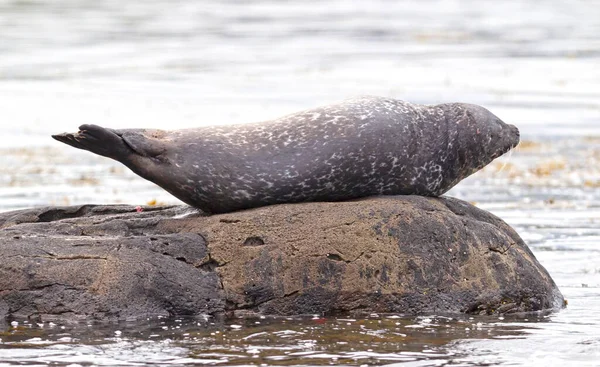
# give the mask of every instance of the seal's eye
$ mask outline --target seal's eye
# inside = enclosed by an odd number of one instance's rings
[[[490,135],[493,141],[494,140],[498,139],[501,137],[504,123],[495,117],[489,127]]]

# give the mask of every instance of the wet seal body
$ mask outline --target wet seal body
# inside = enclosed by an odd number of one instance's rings
[[[380,97],[361,97],[340,103],[301,112],[266,122],[225,126],[213,126],[171,131],[143,129],[110,129],[92,125],[81,125],[79,133],[52,135],[55,139],[77,148],[83,149],[120,161],[137,174],[157,184],[181,200],[208,213],[220,213],[281,203],[349,200],[367,196],[413,194],[427,196],[439,196],[519,143],[519,132],[515,126],[506,124],[482,106],[455,103],[426,106]]]

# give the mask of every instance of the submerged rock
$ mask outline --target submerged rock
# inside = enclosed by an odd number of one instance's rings
[[[206,217],[191,207],[144,207],[141,212],[132,206],[81,206],[41,208],[0,213],[0,317],[72,317],[123,318],[156,315],[219,315],[256,313],[283,315],[325,313],[461,313],[494,314],[551,310],[562,307],[564,301],[554,282],[515,231],[496,216],[457,199],[400,196],[371,198],[349,202],[286,204]]]

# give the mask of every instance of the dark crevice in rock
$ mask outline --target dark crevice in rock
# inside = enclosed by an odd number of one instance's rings
[[[224,223],[228,223],[230,224],[242,222],[240,221],[242,220],[234,219],[223,218],[219,220],[219,222]]]
[[[101,256],[85,255],[72,255],[68,256],[55,256],[54,259],[57,260],[106,260],[109,258]]]
[[[361,252],[355,259],[349,261],[352,262],[357,261],[359,259],[365,254],[365,252]]]
[[[251,236],[247,238],[246,239],[243,244],[245,246],[261,246],[265,245],[265,244],[264,240],[260,237],[256,236]]]
[[[499,253],[503,255],[507,254],[510,249],[514,246],[518,245],[514,242],[508,242],[504,243],[500,243],[487,246],[489,250],[493,252]]]
[[[136,207],[129,205],[88,205],[57,207],[51,207],[38,209],[35,222],[50,222],[67,219],[96,216],[104,216],[111,215],[116,216],[124,214],[130,214],[136,212]],[[143,207],[144,216],[153,216],[152,212],[161,211],[168,211],[174,208],[179,208],[176,206],[164,206],[160,207]]]
[[[488,248],[491,252],[495,252],[504,255],[508,252],[508,249],[506,249],[499,247],[489,246]]]
[[[71,285],[59,283],[49,283],[51,284],[37,285],[29,285],[28,288],[22,289],[13,290],[13,291],[28,292],[32,292],[44,290],[44,289],[54,287],[63,287],[61,288],[63,291],[68,290],[79,290],[78,288]],[[8,288],[7,290],[3,290],[5,291],[9,291]]]
[[[70,246],[74,247],[92,247],[95,245],[88,243],[75,243]]]
[[[199,269],[210,272],[214,272],[216,268],[224,266],[228,264],[228,262],[220,263],[214,259],[209,254],[208,256],[208,260],[204,262],[198,266]]]
[[[45,253],[51,257],[55,257],[58,255],[56,254],[43,249],[39,248],[37,250],[41,252]]]
[[[286,298],[294,296],[298,294],[299,294],[300,291],[298,290],[296,290],[289,293],[285,294],[284,294],[283,298]]]
[[[54,208],[50,208],[47,210],[40,213],[37,217],[39,222],[51,222],[59,220],[66,219],[74,218],[83,216],[89,213],[94,206],[84,205],[73,211],[71,207],[61,208],[63,207]]]
[[[340,261],[349,262],[348,260],[344,260],[340,255],[331,253],[329,253],[326,255],[328,259],[336,261]]]

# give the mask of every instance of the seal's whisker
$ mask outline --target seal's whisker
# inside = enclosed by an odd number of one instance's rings
[[[510,150],[506,155],[506,159],[501,167],[496,173],[501,173],[511,160],[512,156],[514,150]],[[518,148],[518,145],[517,146]],[[516,150],[516,147],[515,148]]]
[[[517,151],[521,149],[522,144],[522,140],[520,140],[516,146],[510,151],[512,155],[512,151],[515,150]]]

